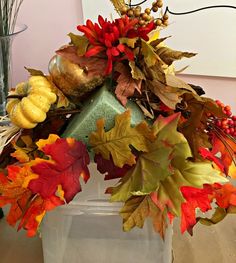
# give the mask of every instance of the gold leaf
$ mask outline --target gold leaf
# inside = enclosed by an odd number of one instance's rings
[[[142,53],[144,57],[144,60],[148,67],[150,67],[154,66],[159,58],[158,58],[157,54],[156,54],[154,49],[151,45],[146,42],[147,41],[142,40]]]
[[[129,64],[129,65],[131,69],[131,73],[133,78],[137,80],[145,80],[145,76],[141,69],[136,65],[134,61],[130,61]]]

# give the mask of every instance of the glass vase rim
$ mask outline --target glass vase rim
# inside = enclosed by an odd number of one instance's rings
[[[23,31],[27,30],[28,26],[25,24],[17,23],[15,27],[15,29],[13,33],[7,35],[3,35],[1,36],[0,34],[0,38],[3,38],[1,39],[6,38],[13,37],[19,34],[20,33],[25,32]]]

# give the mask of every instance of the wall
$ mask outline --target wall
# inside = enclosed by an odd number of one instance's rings
[[[14,40],[13,58],[14,62],[13,73],[13,84],[23,80],[27,77],[27,74],[23,67],[26,66],[41,69],[47,71],[48,60],[53,56],[55,50],[63,44],[68,42],[67,33],[71,31],[76,31],[76,25],[83,22],[82,13],[81,0],[24,0],[24,1],[19,18],[19,22],[27,24],[29,26],[28,30]],[[236,112],[236,78],[223,78],[202,76],[186,75],[180,75],[183,79],[194,84],[201,86],[206,90],[207,96],[217,99],[219,99],[228,104],[232,105],[235,112]]]
[[[76,32],[76,26],[82,22],[82,13],[81,2],[78,0],[24,0],[18,20],[18,22],[28,25],[28,29],[14,40],[13,44],[13,85],[18,82],[24,80],[28,75],[23,66],[44,70],[46,73],[49,60],[53,56],[55,51],[61,46],[69,41],[67,34],[72,31]]]

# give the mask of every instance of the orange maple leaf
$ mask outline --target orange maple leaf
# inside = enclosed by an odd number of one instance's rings
[[[28,205],[32,196],[32,194],[30,190],[24,187],[23,187],[26,181],[27,177],[33,176],[28,166],[22,168],[15,166],[8,166],[7,170],[8,172],[7,176],[0,172],[0,208],[10,203],[11,207],[9,213],[7,217],[7,221],[10,225],[15,226],[16,222],[20,219]]]
[[[27,232],[27,237],[32,237],[36,235],[37,231],[38,228],[41,223],[41,222],[47,211],[50,211],[59,206],[63,205],[64,203],[59,197],[53,196],[49,198],[44,200],[43,198],[37,195],[31,202],[29,207],[22,218],[20,223],[18,227],[18,231],[22,229],[23,228],[28,231]]]

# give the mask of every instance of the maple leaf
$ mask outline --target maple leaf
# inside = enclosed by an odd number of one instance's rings
[[[142,79],[134,79],[131,74],[130,69],[129,67],[121,63],[118,63],[115,67],[115,71],[119,72],[121,74],[120,75],[117,80],[117,84],[118,83],[116,87],[115,92],[117,99],[121,102],[123,106],[126,106],[127,102],[127,98],[133,96],[133,95],[136,89],[139,93],[141,93],[142,81]]]
[[[131,166],[136,163],[136,156],[132,152],[130,146],[132,146],[138,151],[148,151],[148,143],[156,138],[146,122],[142,122],[134,127],[131,127],[131,112],[132,111],[128,110],[122,114],[116,116],[115,121],[115,125],[110,131],[106,132],[104,131],[105,120],[101,119],[97,121],[97,131],[92,133],[90,136],[89,141],[94,150],[95,154],[101,154],[105,160],[109,160],[111,155],[114,162],[115,166],[122,168],[126,164]]]
[[[116,166],[115,165],[112,159],[112,158],[109,160],[104,159],[101,154],[97,154],[99,155],[95,155],[94,161],[97,163],[97,168],[100,173],[105,174],[105,180],[109,180],[123,177],[131,167],[127,165],[124,165],[124,167],[120,168]]]
[[[22,218],[18,227],[18,231],[22,229],[23,228],[27,230],[27,234],[29,238],[35,236],[42,220],[47,212],[52,210],[58,206],[60,206],[64,204],[64,202],[59,198],[55,196],[51,196],[51,197],[47,199],[43,199],[42,197],[37,195],[32,201],[29,206],[29,207],[25,212]]]
[[[213,193],[211,188],[197,189],[197,188],[185,186],[186,187],[181,187],[181,191],[184,197],[187,201],[186,203],[182,203],[181,207],[182,211],[181,222],[181,232],[184,233],[187,229],[190,234],[192,234],[192,230],[193,226],[197,223],[196,218],[196,208],[200,208],[201,212],[205,212],[212,209],[211,204],[213,198],[212,195]]]
[[[77,48],[73,46],[67,46],[57,51],[56,52],[56,53],[64,58],[69,60],[74,63],[80,65],[80,67],[85,68],[88,73],[88,77],[103,76],[105,76],[105,73],[107,65],[107,60],[103,58],[97,57],[92,57],[78,56],[77,53]]]
[[[31,170],[27,167],[21,168],[17,166],[7,166],[7,176],[0,172],[0,208],[10,203],[11,207],[7,217],[7,221],[10,225],[14,226],[21,217],[29,202],[32,194],[24,185],[27,177],[31,176]]]
[[[50,157],[50,160],[36,159],[37,164],[32,166],[31,168],[34,173],[38,175],[38,179],[32,180],[29,184],[29,188],[33,193],[41,195],[43,199],[49,198],[55,194],[59,185],[61,185],[63,190],[65,194],[65,200],[69,203],[80,190],[81,192],[81,187],[79,179],[82,177],[86,183],[89,178],[89,171],[87,167],[89,163],[89,156],[87,152],[86,147],[82,142],[79,142],[74,139],[67,138],[69,139],[57,139],[55,143],[51,144],[48,144],[41,149],[46,155]]]
[[[215,224],[222,220],[228,213],[236,213],[236,187],[228,183],[224,185],[218,184],[216,183],[212,185],[206,184],[200,189],[192,187],[182,187],[181,191],[186,201],[181,206],[182,211],[181,222],[181,231],[185,232],[187,229],[190,234],[192,234],[192,230],[195,224],[199,221],[203,224],[208,225]],[[212,209],[212,205],[213,200],[216,200],[216,204],[217,206],[215,212],[211,218],[204,218],[200,217],[196,218],[196,209],[199,208],[203,212],[205,212]]]
[[[121,217],[122,215],[123,221],[123,227],[124,231],[129,231],[136,226],[136,227],[143,228],[145,221],[145,219],[149,217],[152,219],[154,228],[161,236],[164,239],[167,226],[168,226],[166,213],[163,212],[154,204],[149,196],[135,196],[126,201],[123,207],[120,212]]]

